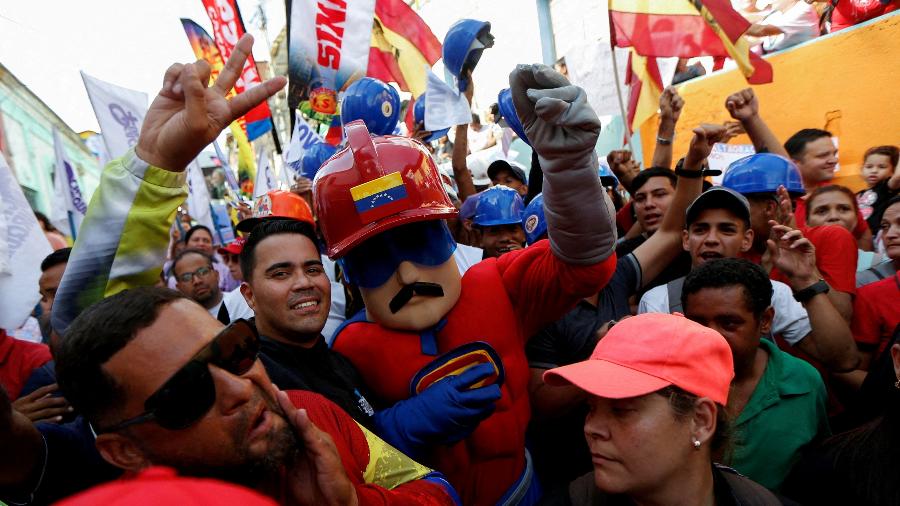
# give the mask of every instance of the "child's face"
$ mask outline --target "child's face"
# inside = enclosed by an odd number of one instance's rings
[[[879,154],[871,154],[865,159],[863,167],[861,169],[861,175],[869,187],[873,187],[878,183],[891,177],[894,168],[890,163],[890,159],[887,155]]]

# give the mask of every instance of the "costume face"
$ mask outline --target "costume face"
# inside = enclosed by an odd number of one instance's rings
[[[198,303],[208,308],[215,306],[221,298],[218,273],[209,262],[207,258],[198,253],[187,254],[178,261],[174,271],[177,289]],[[191,278],[185,281],[182,277],[189,277]]]
[[[637,220],[648,235],[653,233],[658,229],[667,210],[674,196],[674,188],[668,177],[651,177],[635,192],[633,205]]]
[[[839,191],[831,191],[818,195],[815,199],[807,203],[809,214],[807,221],[808,226],[813,227],[823,225],[838,225],[842,226],[852,233],[857,224],[857,212],[851,197],[844,193]]]
[[[220,477],[245,477],[253,471],[275,470],[284,460],[294,442],[291,430],[275,404],[275,390],[258,359],[248,372],[240,376],[235,376],[212,364],[208,365],[215,387],[215,404],[199,421],[182,430],[167,430],[152,421],[135,425],[112,434],[102,434],[98,440],[98,447],[108,460],[117,447],[105,443],[112,438],[126,438],[138,449],[143,459],[125,459],[137,467],[150,464],[172,466],[181,473]],[[138,331],[133,339],[103,365],[104,371],[113,377],[125,392],[125,398],[116,411],[122,421],[144,412],[144,402],[180,369],[222,329],[222,325],[197,304],[187,300],[177,300],[160,309],[158,316],[152,325]],[[113,458],[114,463],[121,465],[124,460]]]
[[[303,234],[278,234],[267,237],[258,243],[254,252],[255,261],[251,279],[244,284],[241,289],[250,306],[254,310],[261,333],[278,340],[296,342],[309,342],[319,337],[329,314],[331,284],[325,273],[318,250],[313,242]]]
[[[753,230],[747,228],[742,219],[725,209],[708,209],[701,212],[695,220],[683,233],[683,248],[690,253],[693,266],[698,266],[708,260],[718,258],[731,258],[738,257],[740,253],[748,251],[752,244],[753,238]]]
[[[684,308],[686,317],[702,325],[713,329],[723,335],[731,348],[736,376],[743,377],[751,371],[755,360],[761,336],[769,332],[774,311],[770,308],[757,319],[753,313],[745,288],[741,284],[717,288],[704,288],[695,293],[688,295]]]
[[[525,234],[521,224],[510,224],[508,225],[502,225],[479,227],[481,231],[481,246],[485,253],[485,258],[497,257],[510,251],[522,249],[525,243]]]
[[[794,160],[801,173],[804,183],[809,186],[832,180],[838,161],[838,151],[830,137],[823,137],[807,143],[805,149],[798,159]]]
[[[612,494],[639,492],[663,487],[677,477],[693,448],[689,422],[677,420],[667,398],[654,392],[643,396],[621,399],[610,399],[592,396],[589,402],[589,412],[584,423],[584,432],[592,457],[595,485],[603,491]]]
[[[391,277],[380,286],[373,288],[360,287],[360,291],[365,304],[368,318],[387,328],[398,330],[418,331],[433,327],[449,312],[459,299],[461,288],[461,278],[455,259],[451,256],[448,260],[439,265],[431,267],[407,261],[402,262]],[[391,301],[405,299],[402,294],[404,287],[412,287],[416,283],[432,283],[440,286],[443,292],[443,296],[427,295],[414,293],[410,299],[395,312],[391,307]]]

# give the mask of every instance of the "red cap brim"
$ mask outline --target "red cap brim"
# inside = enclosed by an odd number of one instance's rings
[[[595,396],[616,399],[635,397],[651,393],[671,385],[671,382],[646,373],[604,360],[593,359],[545,371],[543,378],[548,385],[561,386],[571,384]]]

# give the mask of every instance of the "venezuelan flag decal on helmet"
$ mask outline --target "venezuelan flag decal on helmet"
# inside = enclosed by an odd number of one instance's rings
[[[477,388],[494,384],[502,385],[505,375],[503,365],[499,355],[488,343],[481,341],[474,341],[456,348],[442,355],[425,366],[412,378],[410,385],[410,395],[417,395],[433,384],[442,379],[461,374],[472,367],[488,362],[494,366],[494,374],[477,383],[473,384],[470,388]]]
[[[362,221],[367,223],[392,214],[406,207],[404,201],[408,195],[400,172],[395,172],[353,187],[350,190],[354,203]]]

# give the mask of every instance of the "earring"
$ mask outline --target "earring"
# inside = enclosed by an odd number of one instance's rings
[[[898,378],[898,380],[894,383],[894,387],[897,389],[900,389],[900,378]]]
[[[693,445],[695,449],[695,450],[699,450],[701,445],[701,443],[698,439],[694,439],[693,441]]]

